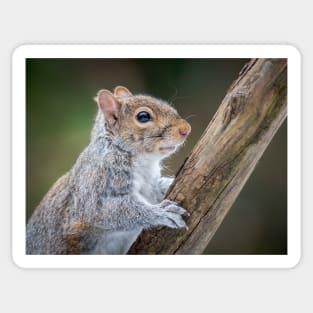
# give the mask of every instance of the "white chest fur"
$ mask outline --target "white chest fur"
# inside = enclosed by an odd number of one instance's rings
[[[154,204],[158,203],[158,199],[159,195],[156,194],[157,188],[157,183],[161,175],[161,169],[159,159],[153,156],[142,156],[135,160],[134,164],[133,179],[134,185],[133,194],[139,201],[144,202],[148,204]]]

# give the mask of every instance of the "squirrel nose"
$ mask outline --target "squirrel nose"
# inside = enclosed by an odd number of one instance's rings
[[[189,134],[191,130],[191,129],[190,125],[186,122],[180,126],[179,129],[179,134],[183,137],[187,137]]]

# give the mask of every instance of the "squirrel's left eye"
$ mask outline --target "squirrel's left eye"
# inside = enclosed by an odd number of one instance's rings
[[[150,114],[151,113],[149,113],[145,111],[142,111],[138,113],[136,117],[139,122],[142,123],[146,123],[152,120],[152,118]]]

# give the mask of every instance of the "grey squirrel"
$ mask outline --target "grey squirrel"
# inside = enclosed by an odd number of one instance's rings
[[[171,200],[162,200],[173,179],[161,176],[161,160],[175,151],[185,141],[191,130],[190,125],[178,115],[177,111],[167,103],[147,95],[134,95],[125,87],[117,86],[112,94],[109,90],[100,90],[95,99],[99,108],[89,144],[81,154],[70,171],[57,180],[35,210],[26,226],[26,254],[125,254],[139,235],[143,229],[159,226],[166,226],[172,228],[185,228],[186,224],[181,216],[187,211]]]

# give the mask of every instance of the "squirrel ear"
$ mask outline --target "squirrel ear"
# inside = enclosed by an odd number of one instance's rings
[[[108,121],[109,124],[113,126],[117,123],[119,114],[120,105],[113,95],[109,90],[100,90],[97,94],[96,101],[100,110],[101,110],[104,116],[106,121]]]
[[[116,88],[115,86],[114,92],[114,96],[119,97],[123,97],[130,96],[133,94],[125,87],[121,86],[117,86]]]

